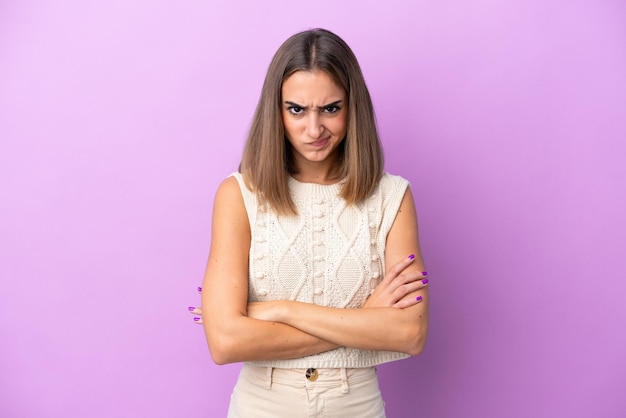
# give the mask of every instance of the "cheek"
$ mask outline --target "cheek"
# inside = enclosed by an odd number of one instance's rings
[[[283,116],[283,120],[282,120],[284,132],[285,132],[285,135],[290,136],[290,135],[293,130],[292,125],[284,115]]]
[[[297,134],[300,129],[300,127],[301,123],[288,115],[283,114],[283,127],[286,135],[291,136],[293,136]]]
[[[294,122],[283,122],[284,132],[285,130],[285,135],[288,137],[292,137],[295,135],[296,131],[295,127],[293,123]]]
[[[337,118],[334,129],[338,133],[343,133],[342,137],[346,133],[347,129],[347,115],[344,116],[340,118]]]

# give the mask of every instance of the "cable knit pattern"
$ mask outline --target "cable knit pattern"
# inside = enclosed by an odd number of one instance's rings
[[[385,173],[374,193],[364,201],[356,205],[347,205],[338,195],[342,183],[327,185],[299,182],[291,177],[289,181],[290,192],[298,210],[298,216],[279,216],[266,206],[258,204],[256,197],[246,186],[240,173],[232,173],[240,185],[251,228],[251,245],[249,257],[249,301],[292,300],[339,308],[359,308],[383,277],[385,270],[384,257],[386,238],[394,220],[408,184],[405,179]],[[342,348],[298,359],[251,362],[256,365],[283,368],[335,368],[339,367],[352,368],[367,367],[408,357],[402,353]]]

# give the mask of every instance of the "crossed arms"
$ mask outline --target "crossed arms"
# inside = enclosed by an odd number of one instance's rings
[[[219,187],[214,202],[211,248],[202,288],[202,322],[212,358],[218,364],[237,362],[297,358],[315,354],[343,346],[365,349],[396,351],[416,355],[422,351],[428,331],[428,290],[418,238],[417,220],[411,191],[407,189],[386,242],[385,257],[387,270],[384,278],[361,309],[332,308],[302,302],[280,301],[248,303],[248,254],[250,246],[250,228],[240,189],[236,179],[229,177]]]

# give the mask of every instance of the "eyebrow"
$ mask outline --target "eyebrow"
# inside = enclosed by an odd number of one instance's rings
[[[340,105],[343,101],[344,100],[339,100],[320,106],[316,107],[319,109],[323,109],[328,107]],[[305,106],[300,105],[294,102],[289,101],[285,101],[284,103],[291,106],[297,107],[303,109],[307,109],[307,107]]]

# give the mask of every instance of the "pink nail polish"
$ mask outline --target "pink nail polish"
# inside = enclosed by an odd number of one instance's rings
[[[198,321],[201,319],[198,317],[194,317],[193,320],[197,322]]]
[[[416,255],[412,254],[407,257],[412,260],[416,257],[414,256]]]
[[[422,273],[423,276],[427,276],[428,273],[425,271],[423,272]]]
[[[422,300],[422,296],[417,296],[416,298],[416,302],[417,300],[418,302]]]
[[[429,282],[428,279],[423,279],[422,282],[423,284],[427,284]]]
[[[202,290],[202,287],[198,287],[197,290],[199,292],[203,291]]]
[[[195,308],[196,307],[190,306],[188,308],[189,311],[193,311]]]

